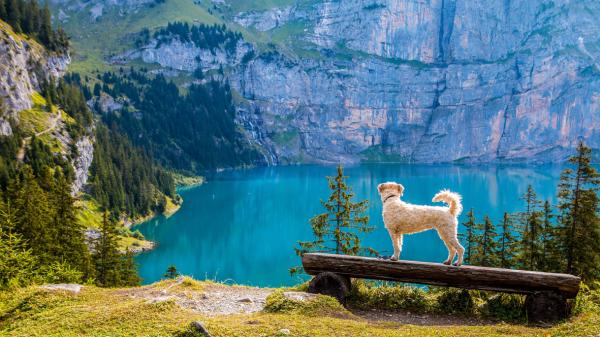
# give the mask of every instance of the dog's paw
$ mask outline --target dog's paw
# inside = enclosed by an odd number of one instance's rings
[[[444,261],[443,264],[445,265],[449,265],[452,263],[449,261]]]
[[[452,264],[454,265],[453,266],[459,267],[462,265],[457,262],[456,262]]]
[[[394,256],[391,256],[390,259],[392,261],[397,261],[400,259]]]

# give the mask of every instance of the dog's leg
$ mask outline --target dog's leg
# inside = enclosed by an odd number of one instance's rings
[[[449,234],[450,233],[445,233],[443,229],[437,229],[438,234],[444,243],[448,251],[448,255],[447,259],[442,263],[449,266],[453,260],[456,253],[455,249],[452,244],[452,240]]]
[[[396,261],[399,259],[401,251],[401,247],[399,244],[398,234],[394,233],[392,230],[388,229],[389,234],[393,244],[394,252],[393,256],[389,259]]]

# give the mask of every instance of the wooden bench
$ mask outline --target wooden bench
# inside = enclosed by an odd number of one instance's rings
[[[422,284],[523,294],[526,295],[526,310],[529,321],[551,321],[567,318],[569,311],[567,300],[576,297],[580,284],[580,278],[572,275],[474,266],[463,266],[457,267],[440,264],[410,261],[394,261],[375,258],[317,253],[308,253],[303,255],[302,262],[304,270],[309,274],[316,276],[310,281],[309,292],[329,295],[335,297],[343,303],[351,288],[350,278],[359,278]]]

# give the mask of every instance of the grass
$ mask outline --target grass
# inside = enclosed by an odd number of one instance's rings
[[[146,28],[152,30],[158,27],[165,26],[171,21],[198,22],[209,24],[222,23],[220,19],[210,14],[201,6],[194,4],[193,0],[169,0],[164,3],[153,7],[144,6],[137,11],[121,16],[118,8],[107,6],[103,15],[95,22],[90,22],[89,12],[85,10],[74,12],[69,12],[70,18],[63,26],[71,36],[74,50],[74,56],[70,71],[78,72],[84,75],[92,73],[96,69],[103,71],[115,68],[105,62],[112,56],[133,48],[133,40],[130,36]]]
[[[277,290],[267,298],[265,311],[259,313],[209,317],[193,311],[180,308],[175,302],[169,300],[154,304],[127,296],[134,289],[104,289],[88,285],[77,295],[61,292],[48,292],[31,285],[31,287],[0,292],[0,336],[198,336],[191,333],[188,327],[192,321],[202,321],[212,336],[281,336],[280,329],[288,329],[291,336],[488,336],[595,336],[598,332],[597,328],[600,323],[600,293],[584,288],[578,299],[575,316],[566,322],[546,328],[516,324],[503,323],[475,326],[418,326],[387,322],[366,321],[343,308],[334,300],[326,296],[319,296],[308,302],[302,303],[285,299],[281,290]],[[162,281],[146,287],[158,293],[167,288],[172,292],[188,294],[206,292],[205,285],[212,283],[185,278],[181,284],[174,285],[173,281]]]
[[[97,201],[87,195],[85,195],[75,201],[75,205],[77,209],[76,217],[80,224],[81,224],[87,228],[99,229],[102,223],[102,212],[99,205]]]

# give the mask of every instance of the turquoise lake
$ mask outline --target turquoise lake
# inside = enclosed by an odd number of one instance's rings
[[[144,283],[150,283],[161,279],[168,266],[174,264],[181,273],[200,279],[209,279],[240,284],[274,287],[297,284],[303,280],[299,277],[291,277],[287,269],[300,264],[300,260],[293,251],[298,240],[307,241],[313,237],[308,219],[323,211],[319,201],[328,197],[329,193],[325,176],[335,174],[335,166],[286,166],[227,171],[216,174],[201,186],[180,191],[184,201],[182,209],[170,218],[159,217],[137,226],[145,236],[158,244],[154,250],[141,254],[137,258]],[[497,223],[504,213],[523,210],[522,196],[529,183],[533,185],[542,200],[556,201],[556,188],[561,170],[560,166],[489,166],[405,165],[377,164],[346,167],[345,172],[357,198],[370,200],[369,212],[371,224],[377,227],[373,233],[364,237],[364,244],[373,247],[383,255],[391,255],[392,247],[381,217],[381,204],[376,187],[380,182],[397,181],[405,186],[404,201],[430,205],[432,196],[441,189],[448,188],[462,194],[465,211],[473,208],[478,219],[487,214]],[[434,230],[405,237],[402,259],[437,262],[443,261],[448,252]]]

